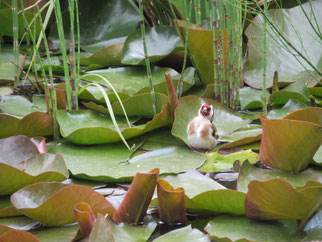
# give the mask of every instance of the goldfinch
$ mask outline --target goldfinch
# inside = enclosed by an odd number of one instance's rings
[[[193,118],[190,122],[187,127],[187,132],[189,144],[192,149],[207,150],[212,150],[217,145],[218,141],[218,137],[217,130],[214,124],[212,123],[214,119],[214,110],[212,105],[207,104],[203,104],[200,108],[197,117]]]

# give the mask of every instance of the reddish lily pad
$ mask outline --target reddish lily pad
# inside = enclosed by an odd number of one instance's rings
[[[187,96],[180,99],[178,106],[175,111],[175,120],[172,129],[172,134],[188,144],[187,135],[187,128],[188,124],[192,119],[198,115],[198,111],[202,103],[208,103],[213,105],[214,109],[214,123],[217,127],[219,136],[230,133],[240,128],[245,126],[250,123],[250,120],[245,120],[239,117],[235,112],[221,104],[213,100],[209,99],[200,98],[195,96]]]
[[[306,108],[294,112],[285,117],[281,120],[271,119],[267,119],[261,115],[261,119],[263,130],[263,134],[260,153],[260,160],[269,166],[285,171],[300,171],[305,169],[320,146],[322,139],[322,132],[321,121],[322,113],[320,108]]]
[[[4,138],[16,135],[37,136],[45,136],[52,135],[54,127],[53,126],[53,120],[48,114],[40,112],[33,112],[21,118],[19,118],[13,115],[5,114],[0,114],[0,138]]]
[[[112,124],[111,119],[90,111],[73,111],[69,113],[60,109],[57,113],[57,119],[60,126],[61,133],[63,137],[74,143],[79,144],[98,144],[115,142],[121,140],[120,136]],[[125,139],[128,139],[145,133],[150,131],[170,124],[171,120],[168,105],[164,105],[161,112],[155,115],[152,120],[142,125],[132,127],[128,127],[127,125],[120,126],[121,132]]]
[[[83,202],[79,202],[74,206],[74,210],[76,217],[78,223],[80,228],[79,230],[82,237],[83,238],[87,237],[91,232],[93,228],[95,221],[96,218],[91,208],[88,203]]]
[[[76,218],[73,209],[78,202],[87,202],[92,208],[95,215],[98,213],[113,215],[114,211],[114,208],[103,196],[86,186],[76,185],[68,185],[55,182],[43,183],[33,184],[18,191],[11,196],[11,202],[16,209],[20,212],[40,222],[45,225],[52,226],[59,226],[72,223],[76,221]],[[60,202],[64,200],[64,203]]]
[[[159,169],[155,168],[148,173],[137,173],[131,185],[122,202],[118,208],[115,212],[112,217],[113,221],[117,223],[124,222],[131,224],[137,224],[142,222],[152,198],[159,175]]]
[[[12,229],[4,233],[0,236],[0,242],[13,241],[21,241],[36,242],[40,242],[40,240],[35,236],[31,233],[26,231]]]
[[[21,216],[21,214],[14,208],[10,202],[10,198],[9,196],[5,196],[0,198],[0,218],[3,217],[8,217]]]
[[[0,195],[5,195],[13,193],[22,188],[28,185],[33,184],[38,182],[61,181],[67,179],[69,175],[65,162],[61,154],[54,155],[52,154],[40,154],[18,164],[13,165],[10,163],[0,163],[0,183],[2,184],[0,190]]]
[[[248,191],[245,204],[246,212],[246,217],[267,220],[290,219],[298,219],[305,220],[311,216],[318,208],[321,204],[322,190],[322,185],[316,186],[307,186],[299,190],[295,190],[291,184],[281,179],[273,179],[266,181],[251,181],[248,186]]]
[[[167,224],[184,224],[187,219],[186,214],[185,197],[184,188],[179,188],[175,189],[166,181],[162,179],[159,179],[157,186],[158,201],[159,209],[160,219]]]

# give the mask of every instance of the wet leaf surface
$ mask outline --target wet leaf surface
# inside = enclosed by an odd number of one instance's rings
[[[262,92],[261,90],[257,90],[250,87],[244,87],[239,90],[239,96],[241,108],[242,110],[249,109],[259,108],[263,107],[262,96]]]
[[[290,113],[300,109],[308,107],[307,105],[301,102],[290,99],[283,107],[278,109],[274,109],[268,112],[267,118],[272,119],[279,119],[284,117]]]
[[[210,240],[207,235],[201,232],[200,230],[191,228],[191,225],[190,225],[183,228],[177,229],[167,233],[161,236],[154,240],[154,241],[158,242],[177,241],[179,242],[192,241],[209,242]]]
[[[233,168],[233,165],[236,160],[239,160],[241,164],[245,161],[247,160],[252,164],[258,161],[258,154],[251,151],[252,150],[247,150],[245,151],[241,151],[226,155],[219,154],[218,152],[212,152],[207,154],[207,160],[204,165],[200,168],[198,169],[207,172],[215,172],[224,170],[228,170]]]
[[[29,232],[20,230],[11,229],[0,236],[0,240],[1,242],[10,241],[21,241],[36,242],[40,242],[34,235]]]

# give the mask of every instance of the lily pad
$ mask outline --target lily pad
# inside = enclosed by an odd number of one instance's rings
[[[13,93],[13,87],[7,86],[0,86],[0,98],[4,96],[5,96],[9,95]]]
[[[322,166],[322,146],[320,146],[318,150],[315,154],[313,158],[314,164],[316,164]]]
[[[41,222],[42,224],[50,226],[60,226],[72,223],[76,221],[76,218],[73,209],[75,204],[79,202],[87,202],[92,208],[95,215],[98,213],[112,215],[114,212],[114,208],[103,196],[86,186],[76,185],[70,185],[54,182],[45,183],[41,183],[33,184],[18,191],[11,196],[11,202],[16,209],[29,217]],[[60,201],[66,201],[63,203]]]
[[[300,190],[296,190],[287,182],[281,179],[273,179],[265,181],[258,181],[254,180],[249,183],[245,204],[246,212],[246,217],[267,220],[290,219],[298,219],[305,220],[313,214],[321,204],[322,190],[322,185],[318,186],[311,186],[305,187]]]
[[[274,109],[272,110],[268,113],[267,118],[272,119],[279,119],[284,117],[290,113],[300,109],[308,107],[307,105],[301,102],[290,99],[282,108],[278,109]]]
[[[0,138],[4,138],[16,135],[37,136],[45,136],[52,135],[54,127],[53,126],[53,120],[48,114],[40,112],[33,112],[23,117],[19,117],[12,115],[0,113]]]
[[[28,185],[40,182],[58,181],[62,181],[68,178],[69,174],[65,163],[63,157],[59,154],[55,155],[51,154],[40,154],[18,164],[11,163],[0,163],[0,181],[2,185],[0,189],[0,195],[5,195],[13,193],[22,188]]]
[[[301,186],[305,185],[307,181],[311,180],[315,180],[322,183],[322,171],[312,168],[310,168],[302,172],[295,174],[290,173],[281,171],[264,169],[257,168],[251,165],[246,161],[243,165],[240,171],[237,183],[237,187],[239,191],[246,192],[248,191],[248,184],[253,180],[262,181],[269,180],[275,178],[279,178],[287,181],[293,186]]]
[[[0,241],[20,241],[37,242],[41,242],[31,233],[26,231],[11,229],[10,230],[6,232],[1,235],[0,236]]]
[[[261,116],[263,131],[260,154],[260,160],[270,167],[276,168],[285,171],[300,171],[305,169],[320,146],[322,138],[322,132],[321,125],[316,124],[321,120],[322,114],[320,109],[314,109],[308,108],[306,109],[298,110],[281,119],[266,119],[265,117]],[[318,122],[308,122],[311,120],[315,120]]]
[[[254,89],[250,87],[244,87],[239,90],[239,96],[241,108],[242,110],[246,109],[250,109],[259,108],[263,107],[262,96],[262,91]]]
[[[146,36],[145,34],[146,41],[147,51],[149,59],[152,64],[157,62],[161,60],[170,54],[175,53],[184,49],[184,48],[177,33],[175,28],[170,26],[159,26],[155,27],[150,27],[146,28]],[[143,65],[145,62],[145,58],[142,37],[140,28],[128,36],[124,44],[122,55],[122,64],[139,65]]]
[[[161,236],[154,240],[156,242],[162,242],[175,241],[180,242],[191,241],[210,242],[210,240],[207,235],[201,232],[200,230],[191,228],[191,225],[185,227],[184,228],[176,229]]]
[[[122,143],[114,144],[90,146],[81,146],[66,142],[66,140],[54,143],[48,151],[52,153],[60,152],[64,156],[68,168],[75,177],[84,179],[108,182],[126,182],[131,181],[137,172],[148,172],[156,167],[160,168],[160,174],[174,174],[187,171],[191,169],[200,167],[205,160],[204,156],[185,147],[180,146],[176,147],[171,147],[157,150],[140,155],[130,159],[130,157],[133,152],[128,150]],[[140,143],[136,143],[138,146]]]
[[[75,236],[79,227],[77,224],[72,224],[74,225],[69,225],[57,227],[48,227],[44,229],[33,230],[32,232],[40,241],[47,242],[58,242],[56,241],[65,242],[70,242]]]
[[[10,197],[8,196],[2,196],[4,197],[0,197],[0,218],[5,217],[12,217],[21,216],[21,215],[12,205],[10,201]]]
[[[261,141],[262,135],[263,134],[259,134],[255,136],[250,136],[243,138],[240,139],[223,145],[219,148],[221,150],[233,148],[241,148],[251,146],[253,145],[256,148],[248,148],[251,149],[255,149],[259,150],[260,143],[258,146],[258,141]]]
[[[92,111],[73,111],[69,113],[63,110],[59,110],[57,113],[57,118],[60,128],[62,136],[74,143],[79,144],[98,144],[116,142],[122,139],[115,129],[111,119],[105,115],[96,113]],[[156,114],[152,120],[143,125],[128,127],[125,123],[124,118],[123,118],[117,122],[125,139],[128,139],[145,133],[158,128],[168,125],[171,122],[167,104],[165,105],[160,113]]]
[[[297,224],[295,220],[282,221],[276,222],[268,222],[254,221],[250,219],[244,217],[240,217],[228,215],[222,215],[217,217],[213,220],[208,223],[205,229],[211,239],[215,241],[282,241],[301,241],[304,236],[297,233]]]
[[[220,141],[232,142],[236,141],[237,142],[240,140],[247,138],[255,137],[261,134],[262,132],[261,126],[260,128],[249,129],[237,131],[231,134],[222,136],[220,137]]]
[[[202,103],[208,103],[213,105],[214,109],[214,123],[217,128],[219,136],[231,133],[236,130],[240,128],[245,126],[251,122],[250,120],[245,120],[241,118],[233,111],[221,104],[213,100],[209,99],[205,99],[194,96],[187,96],[180,99],[178,106],[175,111],[175,120],[172,129],[172,134],[188,144],[187,135],[187,128],[188,124],[192,119],[198,115],[198,111]]]
[[[138,94],[128,98],[122,101],[123,105],[128,116],[136,116],[153,117],[154,113],[152,103],[152,98],[150,93],[141,93],[143,94]],[[163,94],[159,93],[155,93],[156,101],[156,108],[157,112],[161,112],[162,108],[168,101],[168,97]],[[109,113],[108,109],[104,105],[99,105],[93,102],[88,103],[83,103],[86,107],[101,113]],[[122,108],[119,101],[116,101],[112,106],[115,115],[124,115]],[[140,103],[140,105],[136,104]]]
[[[316,10],[321,8],[322,4],[320,1],[311,1],[310,3],[306,3],[290,9],[269,9],[266,14],[270,20],[286,39],[309,60],[317,69],[321,69],[321,64],[320,60],[322,55],[322,51],[319,40],[315,37],[316,35],[305,15],[301,9],[302,6],[308,16],[312,16],[314,10],[317,23],[322,22],[322,14]],[[267,43],[272,43],[267,50],[266,54],[267,56],[267,81],[266,88],[272,87],[274,72],[278,70],[279,82],[293,82],[293,77],[304,71],[313,69],[309,65],[290,48],[284,48],[284,43],[281,44],[280,38],[275,34],[273,28],[267,27]],[[249,56],[244,66],[244,81],[250,86],[258,89],[262,88],[263,62],[262,54],[263,28],[263,15],[258,15],[248,27],[245,32],[248,38],[248,44]],[[296,60],[299,59],[300,63]],[[293,54],[297,56],[295,58]]]
[[[207,160],[204,165],[200,168],[198,169],[207,172],[215,172],[223,170],[228,170],[233,168],[233,165],[236,160],[238,160],[242,163],[247,160],[252,164],[258,161],[258,154],[251,151],[252,150],[247,150],[245,151],[241,151],[226,155],[219,154],[218,152],[212,152],[207,154]]]
[[[80,35],[80,41],[82,46],[126,36],[135,30],[139,21],[139,15],[136,8],[130,2],[113,0],[108,4],[99,0],[95,0],[89,6],[87,0],[83,0],[78,3],[79,7]],[[68,37],[70,32],[69,20],[70,16],[68,11],[63,12],[64,32]],[[60,43],[59,42],[56,23],[51,28],[50,38],[53,40],[56,45]]]
[[[39,222],[33,220],[25,216],[21,216],[19,217],[1,218],[0,219],[0,224],[13,229],[26,230],[30,230],[39,225]]]
[[[202,175],[198,172],[193,170],[186,173],[175,176],[171,176],[161,177],[165,180],[175,188],[181,187],[185,189],[186,201],[186,208],[190,211],[194,213],[208,215],[212,214],[225,213],[229,213],[238,215],[245,214],[245,210],[244,205],[246,194],[237,191],[226,189],[225,187],[211,179]],[[152,202],[153,206],[157,204],[157,201],[155,198]]]

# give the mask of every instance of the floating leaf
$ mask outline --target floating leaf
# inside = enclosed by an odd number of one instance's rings
[[[191,225],[185,227],[184,228],[176,229],[161,236],[154,240],[156,242],[162,242],[175,241],[180,242],[191,241],[210,242],[210,240],[207,235],[203,233],[199,230],[194,228],[193,230],[191,227]]]
[[[53,242],[59,241],[60,242],[70,242],[75,236],[79,227],[78,226],[77,224],[72,224],[74,225],[69,225],[57,227],[47,227],[43,229],[41,229],[33,230],[32,232],[40,241]]]
[[[305,169],[320,146],[322,139],[322,126],[308,121],[313,120],[320,121],[322,116],[321,109],[317,108],[312,109],[308,108],[293,112],[281,120],[275,119],[266,119],[265,117],[261,116],[263,131],[260,154],[260,160],[268,166],[285,171],[300,171]]]
[[[275,222],[268,222],[254,221],[250,219],[244,217],[240,217],[227,215],[222,215],[217,217],[213,220],[208,223],[205,229],[211,239],[215,241],[301,241],[304,236],[297,233],[297,225],[296,221],[292,220]]]
[[[33,112],[21,118],[19,118],[13,115],[5,114],[0,113],[0,138],[5,138],[16,135],[37,136],[45,136],[52,135],[54,129],[53,124],[53,120],[50,115],[45,113],[39,112]]]
[[[220,150],[222,150],[227,149],[240,147],[241,148],[250,145],[254,144],[256,149],[259,150],[260,143],[257,147],[257,142],[261,140],[262,136],[262,134],[259,134],[259,135],[242,138],[238,140],[222,145],[219,149]],[[255,149],[253,148],[248,148],[251,149]]]
[[[96,219],[92,230],[89,236],[89,242],[104,241],[115,241],[112,229],[110,224],[102,214],[98,214]]]
[[[313,158],[313,160],[314,162],[312,163],[322,166],[322,146],[320,146],[318,150],[315,154]]]
[[[220,141],[233,142],[238,142],[239,140],[243,140],[247,138],[252,138],[257,136],[261,134],[262,132],[261,126],[260,128],[257,128],[246,130],[237,131],[231,134],[222,136],[220,137]]]
[[[68,185],[56,182],[46,183],[43,182],[31,185],[18,191],[11,196],[11,202],[16,209],[20,212],[40,222],[45,225],[52,226],[59,226],[72,223],[76,221],[76,218],[73,209],[78,202],[87,202],[92,208],[95,215],[99,213],[112,215],[114,212],[114,208],[103,196],[86,186],[76,185]],[[64,203],[60,202],[64,200]]]
[[[179,188],[175,189],[166,181],[162,179],[159,179],[157,186],[158,201],[159,209],[160,219],[167,224],[171,225],[172,224],[184,224],[187,219],[186,214],[185,197],[184,188]]]
[[[214,109],[214,123],[217,127],[219,136],[230,133],[240,128],[245,126],[250,123],[250,120],[244,120],[241,118],[233,111],[213,100],[209,99],[205,99],[194,96],[188,96],[180,99],[178,106],[175,112],[175,120],[172,129],[172,134],[182,140],[188,145],[187,134],[187,127],[189,123],[192,119],[198,115],[198,111],[202,103],[208,103],[213,105]]]
[[[80,228],[79,230],[82,237],[83,238],[87,237],[91,232],[93,228],[96,218],[91,208],[88,203],[83,202],[79,202],[74,206],[74,210],[76,217],[78,223]]]
[[[184,49],[175,28],[170,26],[158,26],[154,27],[150,27],[146,28],[146,36],[145,34],[147,50],[149,59],[152,64],[157,62],[161,60],[170,54],[175,53]],[[145,60],[145,56],[144,51],[142,40],[141,30],[139,29],[134,32],[128,36],[124,44],[122,52],[122,64],[139,65],[143,65]]]
[[[128,116],[136,116],[153,117],[154,113],[152,103],[152,98],[150,93],[145,93],[141,94],[137,94],[122,101],[123,105]],[[163,94],[159,93],[155,93],[156,101],[156,105],[157,113],[161,112],[162,108],[168,101],[168,97]],[[83,103],[86,107],[99,112],[104,113],[109,113],[108,109],[104,105],[99,105],[93,102],[88,103]],[[119,101],[116,101],[112,106],[115,115],[125,115],[122,109]],[[137,105],[139,103],[142,105]]]
[[[75,177],[91,180],[110,182],[127,182],[131,181],[137,172],[148,172],[155,167],[160,168],[160,174],[175,174],[187,171],[191,169],[200,167],[205,162],[205,157],[198,153],[190,150],[189,148],[180,146],[174,147],[170,147],[148,152],[142,155],[137,156],[129,160],[130,157],[133,152],[128,150],[123,144],[116,144],[89,146],[80,146],[64,141],[54,143],[48,151],[52,153],[60,152],[64,157],[68,168]]]
[[[244,87],[239,90],[239,96],[241,108],[242,110],[246,109],[250,109],[259,108],[263,107],[262,96],[262,91],[254,89],[250,87]]]
[[[251,150],[247,150],[245,151],[241,151],[226,155],[219,154],[218,152],[212,152],[207,154],[207,160],[204,165],[200,168],[198,169],[207,172],[215,172],[223,170],[228,170],[233,168],[233,165],[236,160],[239,160],[241,164],[245,161],[248,160],[251,164],[255,163],[258,159],[258,154],[251,151]]]
[[[0,163],[0,183],[2,184],[0,188],[0,195],[5,195],[13,193],[22,188],[28,185],[33,184],[38,182],[61,181],[67,179],[69,174],[65,163],[63,157],[59,154],[55,155],[51,154],[40,154],[27,160],[15,165],[11,163]]]
[[[171,176],[163,177],[163,179],[170,183],[174,188],[182,187],[185,189],[186,201],[186,208],[190,211],[199,214],[208,214],[229,213],[233,214],[240,215],[245,213],[244,203],[246,194],[236,191],[227,189],[223,186],[211,179],[202,175],[196,171],[189,171],[189,172],[175,176]],[[156,205],[156,200],[153,200],[151,204]]]
[[[62,136],[74,143],[81,144],[98,144],[115,142],[121,140],[121,137],[112,125],[112,120],[103,115],[96,113],[92,111],[73,111],[69,113],[63,110],[59,110],[57,113],[57,119],[60,126]],[[167,125],[171,122],[168,107],[169,106],[165,105],[160,113],[156,114],[151,121],[147,122],[146,124],[132,127],[124,126],[120,126],[122,134],[126,140],[127,139],[146,133],[150,131]],[[119,126],[122,122],[118,121]],[[125,123],[124,119],[123,117],[123,123]]]
[[[302,172],[295,174],[290,173],[281,171],[264,169],[257,168],[251,165],[246,161],[243,165],[240,171],[238,178],[237,186],[238,190],[243,192],[247,192],[248,188],[248,184],[253,180],[263,181],[275,178],[280,178],[287,181],[293,186],[301,186],[305,185],[307,181],[311,180],[315,180],[322,183],[322,171],[312,168],[310,168]]]
[[[245,205],[247,217],[252,218],[267,220],[290,219],[298,219],[305,220],[314,213],[321,204],[322,190],[322,185],[318,186],[309,186],[297,191],[286,181],[279,179],[272,179],[265,181],[258,181],[254,180],[249,183],[248,188]]]
[[[30,233],[26,231],[12,229],[4,233],[0,236],[0,242],[13,241],[21,241],[36,242],[40,242],[40,240],[31,233]]]
[[[270,9],[265,13],[269,19],[284,37],[314,65],[317,69],[321,69],[321,60],[322,52],[319,40],[315,37],[316,35],[309,22],[306,18],[306,14],[310,17],[315,11],[315,16],[318,23],[322,21],[322,15],[318,13],[317,9],[321,9],[321,1],[313,1],[290,9]],[[284,48],[285,44],[281,42],[280,37],[275,33],[273,28],[267,28],[267,43],[272,43],[266,51],[267,57],[267,64],[266,68],[267,76],[267,81],[266,88],[272,87],[274,71],[278,71],[279,83],[284,82],[293,82],[293,78],[303,71],[309,70],[313,74],[312,68],[290,48]],[[262,88],[263,62],[262,56],[263,52],[263,23],[263,15],[258,15],[248,27],[245,32],[248,38],[248,47],[249,55],[244,67],[243,74],[245,82],[250,86],[258,89]],[[302,6],[304,11],[301,10]]]
[[[308,107],[307,105],[301,102],[290,99],[282,108],[278,109],[274,109],[269,112],[267,116],[267,118],[272,119],[277,119],[282,118],[289,114],[290,113],[300,109]]]
[[[39,222],[33,220],[25,216],[19,216],[19,217],[1,218],[0,219],[0,228],[2,224],[3,225],[10,228],[14,229],[25,230],[30,230],[38,226],[39,224]]]
[[[0,218],[3,217],[10,217],[21,216],[21,214],[14,208],[10,202],[10,198],[9,196],[5,196],[0,198]]]
[[[138,224],[142,222],[152,198],[159,175],[160,169],[156,168],[146,173],[137,173],[134,178],[129,189],[126,194],[125,197],[120,205],[113,215],[112,220],[117,223],[124,222],[131,224]]]

